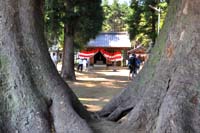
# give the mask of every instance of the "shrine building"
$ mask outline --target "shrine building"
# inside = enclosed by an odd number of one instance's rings
[[[126,60],[127,58],[127,51],[130,50],[131,46],[131,44],[128,33],[126,32],[103,32],[98,35],[97,36],[96,38],[89,41],[85,49],[79,52],[78,55],[79,58],[84,58],[89,59],[90,66],[91,65],[101,65],[112,66],[115,62],[118,66],[122,66]]]

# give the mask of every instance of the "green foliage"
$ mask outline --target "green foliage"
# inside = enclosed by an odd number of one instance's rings
[[[90,38],[94,38],[98,33],[101,29],[102,24],[103,20],[103,11],[101,5],[101,0],[93,0],[92,2],[89,0],[76,0],[72,1],[68,0],[45,0],[45,28],[47,40],[48,40],[48,44],[53,44],[62,43],[63,45],[64,39],[64,34],[66,34],[74,37],[74,41],[75,47],[83,47],[80,45],[84,45]],[[68,26],[68,30],[64,32],[64,26],[66,25]]]
[[[110,5],[109,5],[107,0],[104,0],[102,6],[103,4],[103,8],[105,20],[104,19],[102,30],[106,32],[111,31],[116,31],[114,32],[123,31],[127,31],[128,27],[127,22],[126,24],[127,18],[127,17],[130,13],[131,11],[127,3],[120,4],[118,0],[114,0],[114,2]]]
[[[44,18],[45,24],[45,33],[47,41],[48,46],[59,43],[59,42],[63,42],[63,27],[64,29],[63,19],[65,15],[65,11],[64,2],[63,0],[45,0]]]
[[[76,7],[76,13],[80,15],[76,21],[75,34],[75,44],[83,45],[87,43],[91,38],[95,38],[95,37],[101,30],[102,25],[103,21],[103,10],[101,4],[101,0],[93,0],[93,2],[92,2],[89,0],[80,0]]]
[[[139,41],[141,43],[145,46],[147,46],[151,41],[154,42],[155,42],[155,38],[157,37],[157,30],[158,12],[157,12],[149,7],[149,5],[151,5],[155,7],[159,7],[162,9],[160,23],[159,27],[161,28],[163,24],[166,15],[167,9],[167,3],[163,0],[161,3],[160,0],[132,0],[130,7],[132,10],[132,14],[129,15],[128,20],[129,29],[128,30],[130,35],[130,39],[133,40]]]

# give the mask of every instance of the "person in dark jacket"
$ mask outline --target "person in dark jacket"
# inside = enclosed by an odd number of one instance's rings
[[[132,79],[134,76],[135,78],[135,76],[137,73],[137,68],[136,59],[136,55],[134,54],[132,54],[129,59],[128,62],[128,67],[130,71],[129,74],[128,79]]]

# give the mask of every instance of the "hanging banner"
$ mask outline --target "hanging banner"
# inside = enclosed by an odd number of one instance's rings
[[[110,53],[103,49],[100,50],[100,51],[103,55],[104,57],[110,61],[121,61],[123,59],[122,56],[121,52],[118,52]]]
[[[96,54],[99,50],[97,49],[88,51],[82,50],[82,51],[78,53],[78,57],[81,58],[90,58]]]
[[[79,58],[90,58],[96,54],[96,53],[101,52],[102,54],[107,60],[112,61],[121,61],[123,59],[122,56],[121,52],[117,52],[111,53],[103,49],[93,49],[95,50],[86,51],[82,50],[82,51],[78,53]]]

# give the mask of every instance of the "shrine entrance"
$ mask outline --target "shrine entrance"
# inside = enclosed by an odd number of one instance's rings
[[[98,53],[94,55],[94,64],[101,65],[107,64],[106,63],[106,59],[100,51]]]

